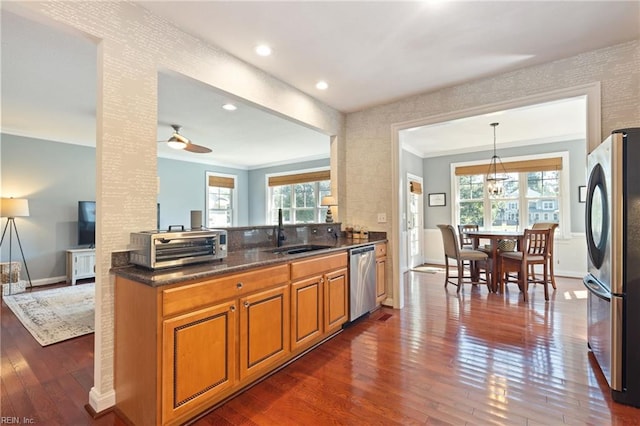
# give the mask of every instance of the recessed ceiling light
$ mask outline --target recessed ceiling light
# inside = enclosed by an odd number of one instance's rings
[[[268,45],[262,44],[260,45],[258,45],[255,49],[256,53],[261,56],[267,56],[271,55],[272,51],[270,47]]]
[[[316,84],[316,88],[319,90],[325,90],[329,87],[327,82],[325,81],[318,81]]]
[[[233,111],[237,110],[237,107],[234,105],[230,103],[229,103],[222,105],[222,108],[228,111]]]

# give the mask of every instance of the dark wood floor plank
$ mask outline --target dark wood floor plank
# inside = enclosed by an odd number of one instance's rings
[[[2,416],[9,417],[14,417],[16,411],[14,408],[10,398],[9,397],[9,391],[5,385],[4,380],[0,380],[0,409]]]

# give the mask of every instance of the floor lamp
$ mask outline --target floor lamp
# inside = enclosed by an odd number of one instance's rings
[[[0,208],[0,216],[8,218],[2,233],[2,236],[0,240],[0,248],[4,240],[8,228],[9,232],[9,294],[11,294],[12,272],[12,256],[13,234],[15,232],[16,237],[29,283],[29,287],[32,287],[32,284],[25,257],[23,251],[17,228],[15,222],[15,217],[28,217],[29,215],[28,199],[2,198]]]

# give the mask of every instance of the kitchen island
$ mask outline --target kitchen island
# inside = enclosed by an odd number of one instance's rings
[[[275,247],[256,247],[233,250],[223,260],[171,269],[154,271],[132,266],[115,269],[115,367],[116,411],[134,424],[164,425],[179,424],[199,416],[338,333],[348,318],[349,277],[348,268],[348,249],[375,243],[379,253],[386,253],[386,239],[373,237],[367,241],[332,238],[319,250],[290,254],[285,250],[274,251]]]

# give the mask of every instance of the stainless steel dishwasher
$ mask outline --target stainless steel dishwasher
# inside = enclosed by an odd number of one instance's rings
[[[376,307],[376,280],[375,257],[375,249],[374,245],[368,245],[350,250],[349,266],[350,272],[350,310],[349,321],[351,322],[368,313]]]

